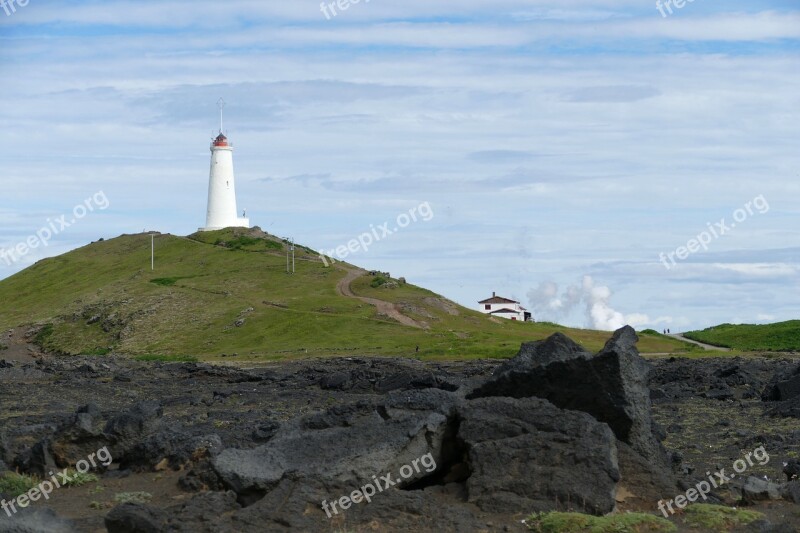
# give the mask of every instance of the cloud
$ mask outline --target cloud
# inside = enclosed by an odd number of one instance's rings
[[[505,150],[500,149],[496,150],[485,150],[473,152],[467,155],[467,158],[472,161],[489,164],[506,163],[514,163],[516,164],[533,161],[539,157],[544,157],[530,151],[516,150]]]
[[[762,263],[749,263],[747,264],[714,264],[713,266],[719,269],[730,271],[743,276],[753,278],[779,278],[794,277],[798,276],[798,267],[781,263],[776,264]]]
[[[642,86],[621,85],[617,86],[604,86],[580,88],[571,91],[563,97],[567,101],[581,103],[618,103],[633,102],[648,99],[662,94],[660,90],[651,86]]]
[[[564,9],[543,8],[536,10],[521,11],[513,14],[513,19],[524,21],[553,21],[580,22],[601,21],[616,18],[628,18],[632,16],[630,13],[626,13],[622,11],[615,11],[599,9]]]
[[[259,179],[258,181],[267,183],[286,182],[296,182],[300,183],[304,186],[308,186],[311,184],[315,184],[327,181],[333,176],[329,173],[319,173],[317,174],[302,174],[283,177],[267,177]]]
[[[58,244],[67,248],[147,227],[187,235],[203,224],[206,206],[209,137],[218,124],[215,103],[221,95],[227,100],[225,127],[234,141],[238,199],[255,223],[319,249],[425,200],[436,206],[436,223],[412,229],[359,258],[365,266],[390,270],[469,306],[489,290],[525,295],[533,280],[575,279],[581,303],[559,289],[560,320],[575,325],[643,320],[642,315],[700,325],[730,320],[733,308],[743,316],[796,317],[800,199],[800,155],[793,144],[800,122],[798,9],[781,0],[696,2],[663,21],[652,3],[628,0],[464,0],[457,4],[424,0],[362,3],[328,22],[315,2],[270,2],[183,0],[156,2],[76,0],[67,7],[41,0],[10,17],[0,16],[0,75],[4,83],[0,137],[5,183],[0,242],[11,244],[38,228],[47,217],[102,187],[114,203],[102,220],[90,220]],[[656,259],[758,193],[770,198],[771,210],[705,252],[667,272]],[[586,274],[615,290],[613,296],[596,295],[588,315],[582,278]]]

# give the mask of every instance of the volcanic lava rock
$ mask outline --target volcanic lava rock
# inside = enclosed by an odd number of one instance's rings
[[[213,456],[222,451],[222,442],[219,436],[215,434],[194,436],[184,431],[166,430],[151,435],[133,446],[120,460],[120,469],[130,469],[136,471],[150,471],[165,460],[170,468],[177,469],[191,462],[206,457]]]
[[[88,404],[78,409],[76,413],[63,425],[57,429],[51,440],[50,448],[57,464],[64,466],[73,465],[108,444],[109,440],[103,429],[102,421],[98,420],[100,413],[96,405]]]
[[[472,472],[467,481],[468,499],[484,510],[499,513],[513,513],[521,509],[536,511],[551,510],[555,504],[563,509],[599,514],[611,512],[615,506],[616,483],[620,480],[615,437],[607,425],[599,422],[586,413],[561,410],[545,400],[534,398],[516,399],[499,397],[477,399],[467,403],[458,411],[461,421],[458,437],[466,447]]]
[[[784,401],[792,399],[800,395],[800,364],[795,367],[787,369],[781,369],[776,372],[770,382],[766,387],[761,396],[763,401]]]
[[[522,531],[520,520],[532,511],[575,510],[598,514],[615,509],[655,509],[655,503],[694,486],[714,465],[699,432],[706,429],[712,442],[724,442],[718,457],[738,458],[741,450],[764,444],[776,460],[749,473],[760,478],[776,470],[800,437],[800,432],[756,423],[745,432],[740,424],[742,403],[753,413],[800,400],[800,396],[782,402],[722,402],[704,397],[709,391],[730,389],[739,401],[743,392],[762,391],[774,376],[776,383],[790,379],[797,363],[723,358],[698,361],[658,359],[649,375],[660,404],[656,412],[676,449],[674,465],[689,464],[678,489],[670,466],[660,464],[658,451],[665,432],[651,420],[646,365],[638,359],[631,330],[620,330],[597,356],[561,335],[523,346],[518,357],[501,365],[496,361],[429,363],[401,359],[337,358],[283,362],[244,370],[196,363],[162,364],[107,358],[108,370],[94,361],[100,380],[82,370],[83,358],[52,358],[24,372],[25,365],[0,370],[5,422],[0,456],[24,473],[17,460],[26,455],[29,465],[56,464],[51,444],[61,438],[66,446],[93,445],[102,437],[122,469],[104,473],[103,480],[131,491],[150,478],[135,472],[168,466],[185,469],[178,483],[146,505],[120,505],[107,514],[108,531],[416,531]],[[330,504],[391,473],[391,482],[366,502],[333,509]],[[40,393],[37,413],[26,413],[29,391],[58,377],[59,394]],[[103,528],[98,512],[85,510],[74,524],[83,532]],[[436,464],[403,478],[400,470],[427,454]],[[90,400],[103,406],[102,413],[95,405],[75,410]],[[91,497],[111,504],[109,493]],[[129,376],[130,381],[112,381],[118,375]]]
[[[35,444],[28,450],[24,452],[15,460],[15,464],[21,471],[32,473],[42,478],[49,476],[49,472],[58,471],[58,465],[53,455],[51,442],[50,438],[46,437]]]
[[[470,394],[468,398],[503,396],[518,398],[534,396],[546,399],[560,408],[585,412],[610,426],[617,438],[629,444],[640,454],[661,461],[664,452],[652,432],[650,393],[648,385],[649,366],[639,355],[635,345],[638,339],[634,330],[627,326],[616,332],[601,351],[594,357],[568,338],[557,333],[544,341],[524,345],[518,356],[501,367],[496,375]]]
[[[742,488],[742,500],[746,503],[753,503],[760,500],[777,500],[782,498],[782,489],[778,484],[762,479],[750,475],[746,480]]]
[[[371,481],[371,476],[386,472],[397,472],[400,467],[428,453],[438,462],[441,458],[441,444],[448,417],[440,411],[446,410],[447,400],[436,400],[437,410],[392,409],[391,413],[385,408],[380,410],[368,402],[339,407],[284,425],[267,444],[251,450],[227,449],[212,460],[215,471],[226,486],[237,492],[241,503],[246,505],[262,497],[276,486],[290,472],[301,477],[327,479],[358,486]],[[414,476],[398,485],[412,483],[419,476]],[[433,394],[438,391],[420,391]]]
[[[165,529],[163,526],[167,519],[168,515],[165,511],[150,506],[133,503],[125,503],[116,507],[106,516],[104,521],[106,528],[109,533],[162,533]]]
[[[146,436],[157,430],[160,426],[163,415],[163,407],[159,401],[144,401],[135,405],[128,411],[109,420],[105,427],[105,432],[113,441],[112,455],[115,459],[123,456]]]
[[[224,486],[236,492],[238,502],[247,508],[235,515],[234,522],[275,522],[301,529],[316,530],[327,519],[320,503],[334,500],[381,477],[385,485],[369,506],[354,505],[346,514],[353,523],[374,522],[404,528],[403,515],[410,512],[434,513],[441,527],[475,528],[471,511],[457,504],[444,511],[431,503],[431,495],[473,503],[484,512],[499,513],[552,509],[553,505],[598,514],[609,512],[615,508],[615,489],[619,476],[614,435],[608,426],[585,413],[561,410],[542,398],[486,398],[468,401],[456,394],[435,388],[391,393],[381,402],[365,401],[337,407],[282,425],[267,444],[251,450],[227,449],[210,461],[214,473]],[[402,477],[403,468],[430,453],[431,465]]]
[[[783,472],[787,477],[787,481],[796,480],[800,479],[800,461],[795,459],[791,459],[784,464]]]
[[[782,496],[784,500],[797,504],[800,504],[800,480],[796,479],[793,479],[783,485],[782,492]]]
[[[772,417],[785,417],[800,418],[800,396],[795,397],[784,401],[765,402],[765,406],[764,415]]]

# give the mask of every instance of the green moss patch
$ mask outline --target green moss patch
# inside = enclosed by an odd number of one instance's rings
[[[684,518],[684,523],[692,528],[703,531],[724,532],[731,531],[733,528],[746,525],[764,517],[763,513],[741,509],[709,504],[693,504],[686,508]]]
[[[600,517],[578,513],[558,512],[549,512],[547,513],[536,513],[527,518],[524,522],[530,531],[541,533],[631,533],[658,532],[672,532],[677,530],[676,526],[669,521],[660,517],[644,513],[628,513],[612,514]]]

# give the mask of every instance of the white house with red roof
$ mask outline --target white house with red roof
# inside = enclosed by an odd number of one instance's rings
[[[483,313],[502,318],[519,321],[532,321],[532,314],[525,309],[518,301],[498,296],[493,292],[492,297],[479,302],[479,310]]]

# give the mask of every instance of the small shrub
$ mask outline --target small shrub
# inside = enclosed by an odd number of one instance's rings
[[[241,250],[245,248],[258,248],[259,245],[267,249],[282,250],[284,246],[281,242],[277,242],[272,240],[244,235],[243,235],[226,240],[219,237],[214,243],[215,245],[224,247],[231,250]]]
[[[260,239],[248,236],[240,236],[220,244],[232,250],[240,250],[244,247],[248,247],[253,246],[259,243]]]
[[[79,472],[73,469],[68,469],[67,474],[69,477],[69,481],[62,483],[62,486],[71,487],[78,487],[84,485],[88,483],[97,482],[99,479],[97,475],[88,472],[84,473]]]
[[[386,277],[379,275],[374,277],[370,284],[371,288],[378,288],[384,285],[390,281]]]
[[[1,477],[0,478],[0,493],[4,493],[14,498],[27,492],[38,485],[39,480],[31,476],[14,473],[8,473]]]
[[[180,278],[174,277],[167,278],[158,278],[150,280],[150,282],[160,286],[164,286],[166,287],[175,285]]]
[[[130,503],[145,504],[149,502],[152,498],[152,494],[145,492],[140,491],[136,492],[129,492],[117,493],[114,498],[114,501],[118,503]]]

